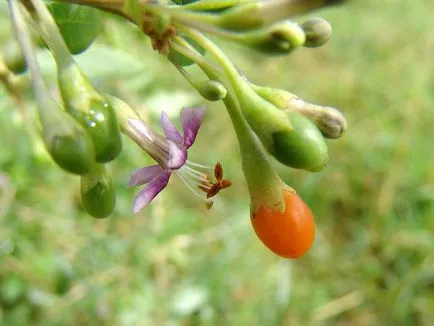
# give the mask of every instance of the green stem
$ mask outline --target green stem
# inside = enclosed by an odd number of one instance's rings
[[[62,123],[62,119],[58,119],[57,110],[51,110],[57,106],[51,97],[41,75],[32,43],[31,39],[29,35],[21,9],[17,0],[9,0],[9,6],[13,25],[15,32],[23,51],[24,56],[30,71],[32,86],[38,105],[38,110],[40,117],[44,124],[55,125]]]
[[[235,89],[236,93],[247,92],[251,91],[250,86],[246,85],[246,81],[241,77],[238,71],[231,61],[225,56],[223,52],[201,33],[194,30],[188,27],[180,25],[177,25],[178,28],[194,40],[199,44],[214,57],[221,67],[225,70],[226,74],[229,79],[232,86]]]
[[[192,11],[186,11],[182,6],[172,7],[165,7],[157,4],[145,3],[141,3],[142,8],[147,11],[155,15],[159,15],[164,14],[169,15],[174,22],[180,25],[186,26],[224,38],[229,38],[231,33],[225,30],[218,27],[219,23],[221,19],[220,15],[215,14],[211,13],[200,13]]]
[[[235,6],[246,0],[201,0],[193,2],[186,4],[185,4],[177,8],[183,9],[194,10],[213,10],[227,8]]]
[[[284,210],[284,204],[282,191],[283,187],[283,183],[272,166],[268,158],[260,141],[248,124],[242,114],[234,96],[229,92],[224,100],[224,102],[234,127],[238,139],[242,161],[243,170],[247,183],[254,211],[263,204],[267,204],[270,207],[275,207],[282,211]]]
[[[319,8],[329,6],[343,1],[329,0],[274,0],[269,2],[266,6],[264,5],[265,9],[261,12],[261,16],[266,24],[296,16],[301,14],[306,13]]]
[[[141,3],[142,7],[146,10],[154,14],[158,15],[163,13],[168,14],[174,19],[187,24],[191,25],[203,24],[203,23],[211,25],[215,24],[219,20],[219,16],[211,13],[199,13],[190,11],[186,11],[181,8],[183,7],[166,7],[159,4],[151,3]]]
[[[58,65],[60,70],[70,65],[74,60],[54,20],[49,11],[41,0],[31,0],[32,3],[38,15],[39,20],[41,24],[38,29],[43,39],[47,44],[51,50]]]
[[[12,23],[15,30],[16,35],[22,48],[24,56],[29,68],[31,75],[31,80],[32,84],[37,100],[40,104],[44,104],[46,100],[46,95],[48,91],[45,85],[41,76],[32,44],[32,43],[19,7],[19,3],[15,0],[9,0],[9,6]]]
[[[260,141],[245,119],[241,111],[237,100],[232,90],[228,87],[228,93],[223,101],[226,107],[237,135],[242,160],[242,164],[252,203],[252,210],[256,211],[260,206],[265,205],[276,208],[282,212],[284,208],[283,194],[282,189],[286,187],[272,166]],[[219,74],[215,71],[204,66],[199,66],[210,79],[217,80],[224,82]],[[199,56],[201,55],[194,49],[189,50]],[[177,49],[181,53],[183,49]]]
[[[198,82],[195,80],[193,78],[188,72],[175,62],[174,61],[169,59],[171,62],[175,67],[183,76],[193,88],[198,89]]]
[[[220,78],[224,78],[223,72],[216,66],[209,62],[186,41],[181,37],[177,36],[173,38],[173,42],[171,42],[171,46],[174,50],[187,57],[198,64],[202,68],[209,71],[214,71]]]
[[[284,112],[278,109],[272,104],[261,97],[251,88],[249,82],[242,77],[234,65],[218,47],[201,33],[185,26],[180,25],[179,29],[185,34],[195,41],[213,56],[226,73],[229,82],[234,90],[240,106],[241,110],[247,121],[256,133],[268,152],[273,153],[275,152],[273,136],[276,132],[286,132],[294,129]]]

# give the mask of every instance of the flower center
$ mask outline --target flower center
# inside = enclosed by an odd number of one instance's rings
[[[207,208],[211,208],[213,203],[210,198],[216,195],[221,190],[230,186],[233,182],[223,179],[223,169],[220,163],[217,163],[213,169],[207,166],[195,163],[190,161],[186,161],[185,165],[181,168],[173,173],[178,176],[193,193],[197,197],[206,202]],[[196,190],[199,189],[206,193],[206,199]],[[211,171],[214,171],[214,178],[211,175]],[[211,178],[216,180],[211,183]]]
[[[127,134],[163,168],[169,170],[177,170],[185,164],[187,157],[186,151],[182,149],[175,143],[167,139],[154,130],[142,120],[128,119],[128,125]]]
[[[210,181],[210,174],[213,169],[208,166],[192,162],[187,160],[184,165],[180,168],[176,170],[172,171],[187,187],[195,196],[204,201],[205,201],[207,208],[211,208],[214,202],[208,198],[204,198],[202,194],[197,190],[199,189],[205,191],[205,192],[211,189],[212,185]]]

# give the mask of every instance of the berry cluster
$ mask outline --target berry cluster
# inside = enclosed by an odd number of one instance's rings
[[[326,43],[331,36],[331,26],[322,18],[311,18],[301,22],[290,20],[296,16],[324,6],[333,5],[342,1],[293,0],[258,1],[252,0],[214,0],[160,1],[116,0],[98,1],[86,0],[72,1],[79,4],[51,3],[47,5],[41,0],[30,0],[22,4],[17,0],[8,0],[16,40],[4,54],[6,70],[2,69],[2,80],[6,85],[8,74],[22,73],[29,68],[45,145],[52,158],[61,168],[80,177],[83,206],[90,215],[100,218],[109,216],[115,207],[116,193],[106,166],[122,152],[121,131],[155,160],[156,164],[132,171],[129,186],[144,186],[134,200],[133,210],[138,212],[148,205],[167,185],[172,174],[179,177],[194,194],[206,202],[207,208],[212,206],[211,197],[231,185],[231,181],[223,179],[223,168],[219,162],[214,168],[188,160],[188,150],[194,143],[205,112],[204,108],[184,108],[181,112],[182,132],[178,131],[165,113],[161,113],[161,125],[165,135],[157,132],[132,108],[119,98],[100,92],[77,65],[73,55],[86,50],[96,36],[93,32],[81,31],[84,37],[77,39],[80,27],[72,25],[67,28],[55,23],[58,17],[70,15],[75,6],[80,6],[82,18],[95,22],[96,9],[82,5],[88,5],[118,14],[135,24],[151,39],[153,47],[168,59],[205,100],[222,101],[228,112],[237,135],[242,161],[242,166],[251,198],[251,219],[255,232],[265,245],[278,255],[289,258],[299,257],[308,250],[314,241],[315,225],[310,210],[293,189],[283,182],[270,163],[270,156],[289,167],[314,172],[322,171],[328,161],[328,152],[325,138],[335,139],[340,137],[347,127],[345,117],[335,108],[308,103],[288,91],[255,84],[247,79],[208,35],[234,42],[271,56],[287,55],[299,47],[317,47]],[[42,79],[34,52],[35,43],[43,44],[52,52],[57,66],[57,81],[61,96],[61,104],[54,100]],[[185,67],[196,64],[204,74],[204,80],[191,76]]]

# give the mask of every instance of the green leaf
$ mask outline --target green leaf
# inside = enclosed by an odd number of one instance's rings
[[[99,33],[101,26],[101,19],[99,11],[96,9],[91,7],[73,4],[56,3],[50,2],[47,6],[53,16],[64,39],[68,47],[72,54],[77,54],[86,50],[92,43]]]
[[[152,80],[149,71],[153,66],[147,65],[145,60],[140,60],[131,54],[118,49],[112,48],[103,44],[96,44],[87,51],[82,54],[75,57],[76,61],[82,69],[91,80],[97,79],[101,82],[108,82],[114,78],[119,79],[123,79],[134,76],[140,76],[142,83]],[[56,68],[51,55],[48,51],[44,51],[38,50],[38,60],[40,64],[41,72],[48,82],[56,78]]]

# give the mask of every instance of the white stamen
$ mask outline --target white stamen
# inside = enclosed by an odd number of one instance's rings
[[[192,187],[184,177],[182,174],[180,170],[174,172],[174,174],[179,177],[182,181],[195,196],[208,203],[211,201],[202,197],[197,191],[197,190]]]
[[[197,179],[199,179],[199,181],[206,181],[207,179],[207,175],[191,168],[191,167],[184,165],[183,170],[184,168],[185,172],[189,174],[193,177]]]
[[[187,166],[190,166],[198,168],[205,170],[212,170],[214,169],[210,167],[205,165],[200,164],[187,160],[186,163]]]

